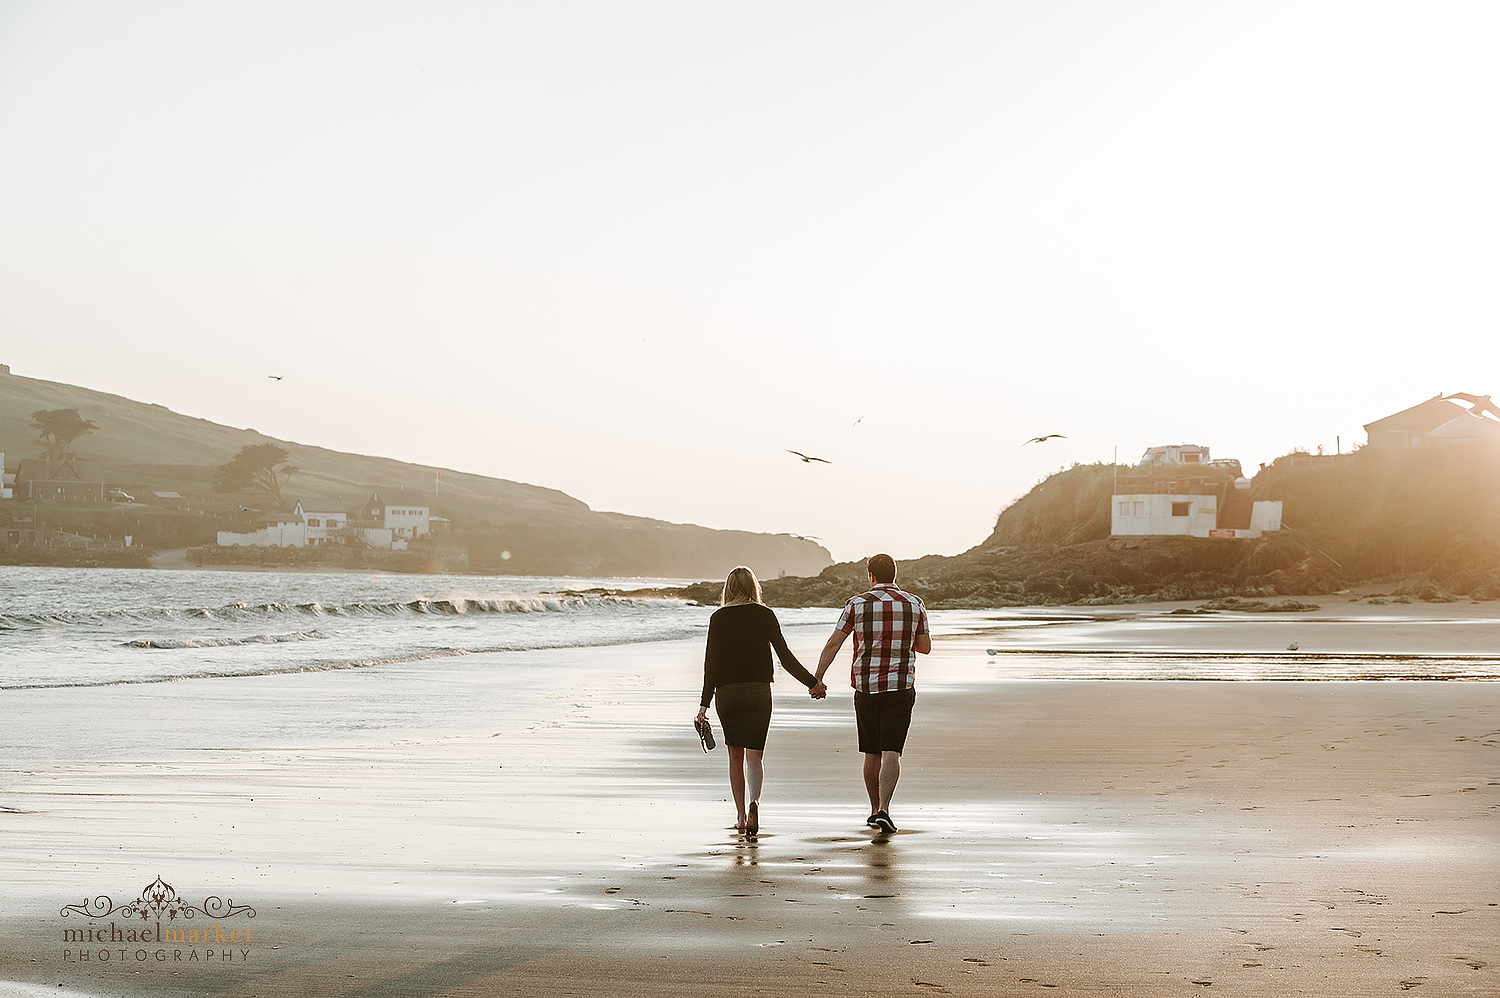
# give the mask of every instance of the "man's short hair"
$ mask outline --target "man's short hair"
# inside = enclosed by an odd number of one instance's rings
[[[877,583],[888,584],[894,582],[897,572],[895,563],[893,558],[886,554],[876,554],[868,559],[867,566],[867,573],[874,577]]]

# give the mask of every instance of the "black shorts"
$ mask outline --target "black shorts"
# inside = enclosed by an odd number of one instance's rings
[[[906,690],[881,693],[865,693],[855,690],[855,709],[860,753],[877,754],[887,751],[902,752],[909,730],[916,693],[914,687]]]

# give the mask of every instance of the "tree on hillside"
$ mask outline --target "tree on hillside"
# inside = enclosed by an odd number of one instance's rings
[[[62,462],[69,458],[72,443],[80,437],[98,428],[92,420],[83,419],[77,409],[60,409],[56,410],[37,410],[32,413],[31,428],[37,430],[42,448],[41,456],[51,462]]]
[[[282,487],[298,469],[287,463],[288,451],[273,444],[245,445],[231,461],[216,468],[213,477],[214,492],[227,493],[241,491],[252,491],[271,499],[277,509],[285,509]]]

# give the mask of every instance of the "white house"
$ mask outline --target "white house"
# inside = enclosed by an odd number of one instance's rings
[[[1118,536],[1206,536],[1217,525],[1217,497],[1212,495],[1134,493],[1113,495],[1111,534]]]
[[[1189,536],[1203,538],[1243,539],[1259,537],[1264,532],[1281,530],[1282,501],[1256,501],[1252,504],[1249,528],[1218,527],[1217,497],[1208,495],[1133,494],[1113,496],[1111,535],[1116,536]]]
[[[430,508],[425,496],[419,493],[403,489],[391,494],[384,500],[378,492],[374,492],[361,511],[365,520],[382,526],[390,531],[393,538],[399,540],[409,540],[429,535],[432,531]]]
[[[1209,448],[1190,444],[1150,447],[1140,463],[1153,466],[1141,473],[1117,476],[1111,502],[1111,536],[1181,536],[1203,538],[1256,538],[1266,530],[1280,530],[1281,502],[1250,501],[1252,482],[1239,474],[1239,462],[1230,460],[1209,461]],[[1231,479],[1223,474],[1226,470],[1236,475]],[[1184,466],[1196,466],[1190,472]]]
[[[317,545],[344,536],[343,531],[349,526],[349,514],[347,508],[342,502],[334,500],[299,500],[294,511],[304,518],[306,529],[306,544]]]
[[[406,550],[408,540],[430,534],[429,508],[424,502],[403,502],[387,506],[376,493],[367,505],[354,514],[339,500],[306,499],[298,501],[292,513],[269,513],[255,520],[256,530],[245,533],[219,531],[217,543],[221,546],[266,546],[299,547],[356,541],[378,550]]]
[[[1197,444],[1183,444],[1158,446],[1149,448],[1142,456],[1140,463],[1145,465],[1180,464],[1207,465],[1210,461],[1209,448]]]
[[[270,513],[256,519],[256,531],[246,533],[218,531],[216,543],[220,546],[253,546],[304,547],[307,543],[305,520],[299,512],[288,513]]]

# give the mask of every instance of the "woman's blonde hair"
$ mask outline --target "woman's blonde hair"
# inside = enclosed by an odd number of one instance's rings
[[[738,566],[729,572],[721,594],[721,605],[727,606],[763,602],[760,585],[753,571],[745,566]]]

